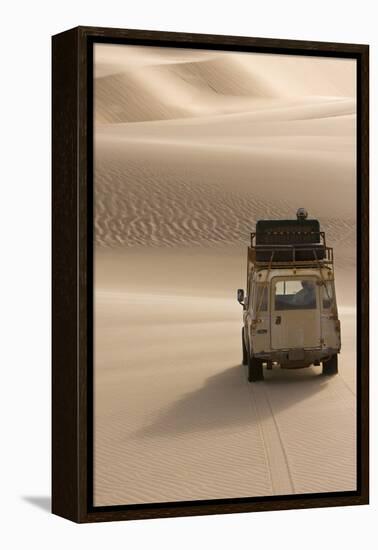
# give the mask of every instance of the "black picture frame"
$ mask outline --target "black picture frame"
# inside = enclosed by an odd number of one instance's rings
[[[52,367],[52,513],[77,522],[88,522],[276,510],[368,504],[369,498],[369,176],[369,47],[365,45],[180,33],[88,27],[77,27],[52,37],[52,141]],[[260,497],[99,507],[93,507],[93,330],[93,166],[93,43],[105,43],[198,48],[217,50],[352,58],[357,60],[357,251],[358,258],[357,281],[358,360],[357,382],[357,490],[349,492]]]

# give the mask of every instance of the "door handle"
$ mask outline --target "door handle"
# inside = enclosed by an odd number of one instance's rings
[[[275,322],[276,326],[277,325],[281,324],[281,316],[277,316]]]

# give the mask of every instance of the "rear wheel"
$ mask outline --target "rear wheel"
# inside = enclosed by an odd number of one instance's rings
[[[335,354],[328,360],[322,362],[322,374],[325,375],[329,376],[336,375],[338,372],[338,356],[339,355]]]
[[[248,381],[250,382],[254,382],[264,380],[263,370],[263,366],[262,361],[261,361],[252,356],[248,357]]]
[[[247,365],[248,363],[248,356],[247,349],[245,344],[244,333],[244,326],[242,329],[242,365]]]

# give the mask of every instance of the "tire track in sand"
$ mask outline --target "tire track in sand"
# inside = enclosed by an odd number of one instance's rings
[[[272,407],[263,384],[249,384],[247,378],[245,378],[251,401],[257,413],[261,433],[271,479],[273,494],[278,495],[292,494],[296,492],[290,468],[288,459]]]
[[[354,490],[356,481],[355,400],[353,394],[340,376],[330,378],[324,377],[314,369],[308,372],[267,373],[265,382],[250,385],[250,395],[257,409],[262,432],[265,443],[268,466],[270,470],[274,494],[306,493],[348,490]]]

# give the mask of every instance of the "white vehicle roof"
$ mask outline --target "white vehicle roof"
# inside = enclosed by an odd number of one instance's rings
[[[251,270],[250,275],[255,282],[262,282],[271,281],[275,277],[290,277],[313,276],[321,279],[328,280],[333,280],[333,270],[328,267],[321,267],[321,269],[312,267],[308,268],[300,267],[302,268],[278,268],[253,270],[253,265]]]

